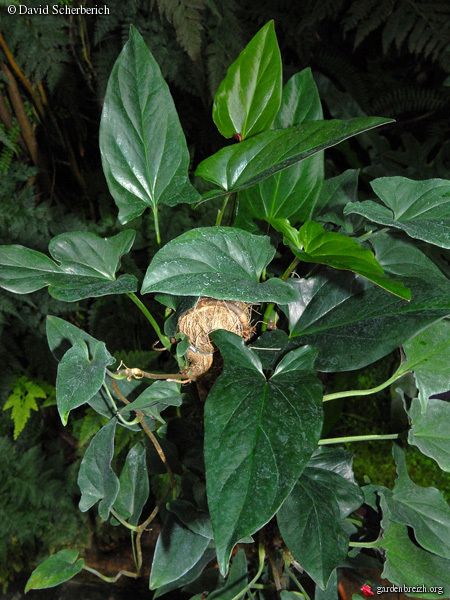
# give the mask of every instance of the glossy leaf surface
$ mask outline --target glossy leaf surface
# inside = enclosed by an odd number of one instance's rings
[[[210,600],[233,600],[246,586],[248,582],[248,575],[247,560],[245,552],[241,547],[232,559],[228,576],[222,587],[209,594]]]
[[[168,406],[180,406],[182,402],[182,396],[180,392],[180,384],[168,381],[155,381],[152,385],[148,386],[136,399],[120,409],[120,413],[124,416],[128,416],[133,411],[139,411],[150,417],[158,420],[162,420],[161,414]]]
[[[116,279],[116,272],[119,267],[121,257],[130,251],[136,232],[128,230],[109,238],[102,238],[90,232],[72,232],[59,235],[52,239],[49,245],[50,258],[43,253],[18,245],[0,246],[0,286],[9,291],[21,294],[29,293],[47,287],[51,296],[57,299],[70,302],[92,297],[136,291],[137,281],[133,275],[122,275]]]
[[[273,21],[268,21],[252,39],[229,68],[214,97],[213,110],[213,120],[221,134],[226,138],[230,138],[238,134],[243,139],[270,128],[280,105],[282,89],[282,67],[280,54]]]
[[[63,424],[66,425],[70,411],[88,402],[100,389],[104,381],[106,368],[115,361],[106,348],[103,342],[90,343],[89,345],[84,342],[78,342],[64,354],[58,366],[56,384],[56,397],[58,410]]]
[[[174,205],[195,202],[199,195],[188,180],[189,154],[184,135],[170,91],[153,56],[138,31],[132,26],[129,37],[112,70],[107,87],[100,127],[100,146],[103,168],[110,192],[119,208],[119,220],[124,224],[139,216],[149,207],[155,214],[159,204]]]
[[[307,220],[313,214],[320,190],[324,174],[323,159],[323,153],[320,152],[272,176],[255,186],[240,192],[237,224],[251,218],[270,221],[276,218],[288,218],[294,223]],[[323,116],[317,88],[309,68],[296,74],[288,81],[283,90],[282,103],[274,124],[275,129],[282,129],[301,124],[306,121],[321,120]]]
[[[283,298],[296,298],[295,292],[285,283],[276,279],[270,279],[263,283],[259,283],[261,275],[276,253],[267,236],[257,236],[236,228],[226,227],[208,227],[195,229],[181,235],[170,242],[157,252],[147,270],[142,287],[142,293],[160,292],[181,296],[205,296],[226,300],[238,300],[246,302],[284,302]]]
[[[77,481],[82,495],[79,504],[79,508],[83,513],[99,502],[98,510],[100,518],[104,521],[108,519],[110,512],[119,492],[119,481],[111,466],[114,450],[114,438],[117,420],[112,418],[92,439],[83,457],[80,467]]]
[[[225,575],[232,548],[239,540],[253,533],[270,520],[290,492],[317,445],[322,425],[321,386],[312,371],[316,352],[310,348],[301,348],[285,356],[268,381],[263,373],[260,361],[256,354],[246,347],[238,336],[224,331],[212,333],[213,340],[220,350],[225,363],[224,369],[208,396],[205,408],[205,458],[208,501],[220,570]]]
[[[210,540],[193,532],[170,515],[166,521],[158,538],[155,549],[150,578],[150,589],[153,590],[178,580],[188,573],[198,563],[208,547]]]
[[[385,499],[388,507],[391,520],[412,527],[417,541],[424,549],[450,560],[450,507],[441,493],[435,487],[422,487],[415,484],[408,476],[404,453],[399,446],[394,445],[393,449],[397,470],[397,478],[392,494],[386,494]]]
[[[402,370],[413,370],[416,383],[419,390],[419,399],[423,412],[425,412],[430,396],[450,390],[450,322],[446,320],[441,320],[422,331],[405,343],[403,347],[407,359],[402,365]]]
[[[188,501],[184,500],[174,500],[169,504],[168,508],[178,519],[181,522],[193,532],[209,539],[213,539],[211,524],[208,513],[198,508]]]
[[[322,589],[326,588],[329,578],[334,570],[346,556],[349,538],[342,524],[343,519],[362,504],[363,498],[357,485],[332,471],[308,466],[277,514],[277,519],[281,534],[289,549],[307,572]]]
[[[429,399],[426,412],[422,413],[421,407],[418,399],[414,399],[410,407],[409,416],[411,420],[411,428],[408,435],[408,442],[418,447],[422,453],[434,459],[444,471],[450,472],[450,430],[449,426],[450,418],[450,403],[446,401],[435,399]]]
[[[275,228],[284,234],[286,241],[290,246],[296,256],[303,262],[323,264],[338,269],[349,270],[360,275],[393,294],[407,300],[411,300],[411,292],[402,283],[388,277],[376,259],[372,251],[362,246],[354,239],[337,232],[326,231],[321,224],[308,220],[298,231],[290,225],[288,221],[278,219],[272,222]]]
[[[380,289],[365,286],[352,275],[325,271],[320,275],[290,284],[296,286],[301,296],[300,300],[289,305],[287,312],[289,316],[291,336],[297,338],[295,342],[308,343],[320,349],[317,365],[321,370],[329,371],[357,369],[371,363],[392,351],[422,329],[450,313],[450,283],[433,262],[409,242],[399,241],[393,236],[382,234],[371,240],[378,260],[388,274],[401,277],[403,281],[412,291],[412,301],[407,303],[392,296]]]
[[[129,450],[119,479],[120,487],[119,492],[114,503],[114,508],[119,514],[124,519],[133,525],[137,525],[143,509],[149,495],[149,481],[146,462],[146,453],[144,445],[137,443]]]
[[[337,570],[334,570],[331,575],[329,579],[328,583],[325,589],[323,590],[318,586],[316,586],[314,600],[339,600],[337,574]],[[354,593],[351,600],[358,600]],[[285,599],[288,600],[297,600],[293,597],[292,599]],[[300,600],[299,595],[296,599]]]
[[[84,564],[84,560],[78,557],[79,553],[77,550],[67,549],[59,551],[42,562],[38,566],[32,573],[26,584],[25,593],[34,589],[42,589],[51,588],[59,585],[64,582],[69,580],[82,571]]]
[[[215,551],[211,544],[210,544],[197,562],[196,562],[192,568],[179,578],[164,585],[157,588],[153,596],[154,600],[164,595],[173,590],[181,588],[197,581],[203,572],[205,568],[215,557]]]
[[[56,383],[56,395],[58,410],[63,423],[67,423],[68,415],[71,410],[88,402],[96,395],[103,383],[107,366],[112,364],[116,361],[107,350],[104,343],[97,340],[79,328],[58,317],[48,315],[46,323],[46,331],[49,348],[59,362]]]
[[[416,181],[401,177],[385,177],[374,180],[371,184],[373,189],[384,205],[369,200],[350,204],[345,208],[345,214],[357,213],[371,221],[386,226],[400,229],[413,238],[423,240],[443,248],[450,248],[450,181],[439,179]]]
[[[385,551],[385,562],[382,577],[397,585],[420,586],[432,587],[443,586],[445,590],[450,588],[450,561],[429,552],[416,545],[409,537],[407,527],[390,520],[390,514],[383,496],[380,501],[383,512],[382,528],[383,536],[379,544]],[[418,597],[426,599],[439,598],[443,595],[419,593]]]
[[[208,191],[205,195],[205,199],[210,199],[248,188],[326,148],[331,147],[348,138],[363,132],[390,122],[390,120],[376,117],[361,117],[347,121],[332,120],[310,122],[286,129],[267,131],[243,142],[226,147],[200,163],[196,170],[196,174],[206,181],[211,182],[221,189]]]

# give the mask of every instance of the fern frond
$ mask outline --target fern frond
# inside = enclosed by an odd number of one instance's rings
[[[203,22],[203,12],[205,8],[205,0],[155,0],[161,16],[163,16],[171,23],[175,30],[177,41],[193,61],[198,60],[200,53],[202,41]]]
[[[450,49],[450,4],[444,0],[383,0],[379,2],[375,0],[354,0],[347,12],[344,19],[344,31],[347,33],[351,31],[355,34],[354,43],[355,47],[359,46],[371,33],[381,27],[383,53],[387,55],[393,45],[397,51],[405,50],[411,54],[441,62],[448,61]]]
[[[40,385],[24,376],[20,376],[16,381],[11,393],[3,407],[3,411],[11,409],[11,418],[14,423],[14,441],[21,434],[30,418],[32,411],[38,411],[38,406],[36,400],[41,399],[46,399],[47,395]]]

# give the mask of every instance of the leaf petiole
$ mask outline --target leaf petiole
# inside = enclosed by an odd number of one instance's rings
[[[137,297],[135,293],[131,292],[126,295],[130,298],[143,314],[149,322],[165,349],[169,350],[171,346],[170,339],[162,333],[160,328],[157,322],[153,316],[141,300]]]
[[[323,396],[323,402],[325,402],[342,398],[371,395],[379,392],[386,388],[405,375],[409,371],[403,371],[400,366],[398,370],[387,380],[378,386],[371,388],[363,390],[350,390],[338,392],[327,394]]]
[[[371,542],[362,542],[350,541],[349,544],[350,547],[361,548],[377,548],[379,544],[380,539],[378,539]]]
[[[121,524],[132,532],[138,532],[140,527],[132,525],[125,520],[112,508],[111,508],[110,512]]]
[[[331,438],[327,438],[319,440],[319,445],[327,445],[343,443],[348,443],[364,441],[391,440],[399,438],[399,434],[369,434],[371,435],[352,436]]]
[[[104,575],[95,569],[86,565],[82,567],[86,571],[98,577],[102,580],[109,583],[113,583],[117,582],[120,577],[123,576],[136,579],[140,576],[138,575],[140,574],[131,572],[124,570],[120,570],[116,575],[112,576],[108,576]]]
[[[227,194],[224,199],[221,207],[218,212],[215,224],[216,226],[220,226],[228,203],[231,196],[231,194]]]
[[[265,557],[266,555],[264,545],[260,543],[258,550],[259,565],[258,570],[254,578],[237,594],[231,600],[238,600],[246,594],[257,582],[261,576],[264,568]]]

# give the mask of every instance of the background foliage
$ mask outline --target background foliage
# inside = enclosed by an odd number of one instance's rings
[[[450,107],[450,7],[447,2],[396,0],[274,1],[158,0],[108,1],[108,16],[10,16],[1,8],[0,31],[0,238],[3,243],[20,243],[44,251],[50,237],[67,230],[88,228],[105,236],[116,232],[115,211],[102,174],[98,146],[98,125],[107,79],[132,23],[139,27],[170,85],[187,138],[192,161],[196,163],[219,148],[221,141],[210,117],[212,97],[230,62],[264,22],[274,18],[285,64],[285,79],[305,66],[312,66],[327,117],[343,118],[366,113],[396,118],[396,124],[343,144],[327,153],[327,176],[331,176],[346,169],[360,169],[363,194],[370,176],[401,175],[414,178],[449,177],[450,156],[448,111]],[[1,365],[0,402],[3,406],[0,468],[4,497],[18,496],[18,501],[1,507],[1,524],[8,528],[0,536],[0,580],[4,582],[37,558],[37,544],[45,555],[79,537],[86,526],[76,510],[70,511],[70,496],[57,490],[72,489],[79,453],[102,423],[90,408],[73,422],[70,432],[64,432],[51,406],[44,406],[51,395],[48,383],[54,381],[55,366],[45,343],[44,320],[47,313],[63,316],[74,308],[50,298],[44,291],[29,296],[0,295]],[[137,311],[131,311],[122,297],[106,297],[82,303],[75,312],[75,323],[102,340],[120,358],[129,347],[137,352],[131,361],[145,367],[163,360],[152,352],[148,331]],[[175,217],[161,213],[165,242],[192,225],[199,226],[213,206],[196,211],[179,206]],[[125,264],[128,272],[142,276],[154,248],[154,228],[149,214],[141,219],[135,264]],[[335,388],[369,387],[384,378],[366,372],[339,376]],[[56,498],[70,519],[64,531],[52,526],[52,499]],[[45,400],[38,391],[28,402],[31,411],[19,412],[25,398],[19,387],[27,382],[44,390]],[[360,477],[371,474],[367,456],[357,448],[356,470]],[[411,469],[418,483],[430,464],[411,457]],[[35,508],[33,522],[24,521],[25,508],[20,498],[28,498]],[[7,418],[16,405],[16,443],[13,424]],[[448,271],[445,253],[433,257]],[[30,472],[43,474],[40,480],[22,476]],[[376,414],[372,417],[383,428],[383,415]],[[373,378],[374,383],[361,384],[360,377]],[[343,422],[355,426],[350,413]],[[329,414],[330,430],[337,415]],[[46,494],[39,494],[44,477]],[[123,439],[123,452],[130,442]]]

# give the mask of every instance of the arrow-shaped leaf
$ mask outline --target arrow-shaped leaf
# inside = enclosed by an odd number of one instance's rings
[[[240,143],[225,147],[199,164],[195,174],[216,185],[219,189],[212,190],[205,195],[205,199],[210,199],[248,188],[312,155],[360,133],[393,121],[378,117],[359,117],[346,121],[333,120],[308,122],[298,126],[280,130],[266,131]]]
[[[199,194],[188,180],[189,154],[186,142],[172,97],[158,65],[139,32],[131,26],[130,36],[114,66],[108,83],[100,126],[100,146],[103,167],[110,192],[119,208],[119,219],[123,224],[141,215],[147,208],[151,208],[157,224],[157,212],[159,203],[174,206],[181,203],[191,203],[198,200]]]
[[[60,300],[68,302],[111,294],[118,294],[136,291],[137,279],[131,275],[122,275],[116,279],[116,272],[119,267],[121,257],[130,250],[136,233],[129,229],[109,238],[102,238],[90,232],[72,232],[59,235],[52,239],[49,245],[50,258],[43,253],[18,245],[0,246],[0,286],[9,291],[21,294],[33,292],[48,286],[50,295]]]
[[[316,354],[312,348],[303,347],[285,356],[269,380],[264,375],[260,361],[255,352],[246,347],[238,336],[224,331],[212,333],[213,341],[219,348],[225,363],[224,369],[208,396],[205,408],[205,457],[208,504],[213,528],[220,571],[226,575],[231,549],[241,539],[252,534],[270,520],[290,492],[317,445],[322,425],[321,386],[312,369]]]

